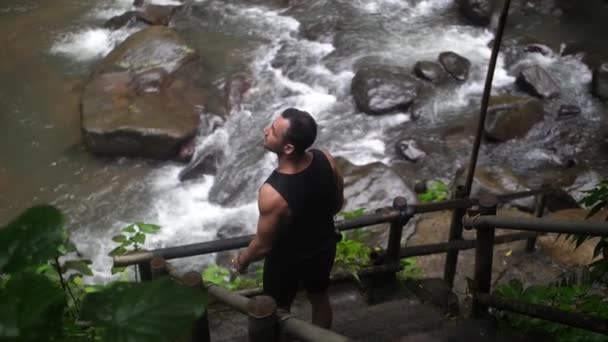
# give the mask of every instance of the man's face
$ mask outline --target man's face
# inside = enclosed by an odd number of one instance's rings
[[[275,153],[280,154],[287,154],[293,152],[293,145],[286,143],[285,138],[286,133],[289,127],[289,121],[281,116],[279,116],[273,120],[269,126],[264,129],[264,147],[268,150]]]

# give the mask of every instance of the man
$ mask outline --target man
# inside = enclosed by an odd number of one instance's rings
[[[278,166],[259,190],[258,206],[260,214],[257,226],[257,233],[250,245],[233,259],[233,263],[238,272],[244,273],[251,262],[265,258],[263,283],[264,293],[273,297],[279,307],[288,311],[300,285],[306,290],[312,307],[312,319],[314,324],[330,329],[332,321],[332,310],[328,296],[329,276],[334,260],[337,241],[333,217],[343,206],[343,178],[335,165],[335,161],[329,153],[313,149],[307,150],[313,143],[316,138],[317,126],[310,114],[290,107],[273,121],[270,126],[264,129],[264,148],[278,155]]]

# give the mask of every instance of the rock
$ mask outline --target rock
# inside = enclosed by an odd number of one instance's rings
[[[416,141],[412,140],[401,140],[396,144],[397,152],[408,160],[415,162],[422,158],[426,156],[425,152],[418,148]]]
[[[423,79],[428,81],[435,82],[441,80],[445,75],[443,68],[437,63],[430,61],[420,61],[415,64],[414,69],[416,76]]]
[[[427,184],[427,180],[423,180],[416,182],[414,186],[414,191],[416,194],[420,194],[426,192],[428,189]]]
[[[358,108],[365,113],[375,115],[407,110],[415,100],[418,95],[421,86],[419,82],[414,78],[403,68],[392,66],[379,66],[373,66],[363,67],[358,70],[351,84],[351,90]]]
[[[128,11],[121,15],[112,17],[103,24],[104,28],[112,30],[116,30],[121,28],[131,23],[134,23],[138,18],[138,11]]]
[[[439,62],[450,75],[457,80],[461,81],[465,81],[467,80],[471,64],[469,60],[453,52],[450,51],[446,52],[442,52],[439,56]]]
[[[194,52],[169,28],[162,26],[152,26],[134,34],[113,50],[97,67],[83,91],[81,99],[81,118],[83,144],[93,153],[105,155],[143,157],[166,159],[175,156],[182,145],[196,134],[200,121],[196,106],[204,103],[193,104],[182,95],[191,92],[200,92],[191,81],[180,76],[173,77],[175,73],[195,57]],[[183,84],[176,88],[176,83]]]
[[[244,230],[246,229],[244,227],[238,226],[227,225],[219,228],[215,236],[219,239],[224,239],[231,238],[243,235]]]
[[[180,6],[160,5],[153,5],[149,4],[144,7],[139,14],[139,19],[151,25],[160,25],[167,26],[171,20],[172,17],[175,12]]]
[[[229,113],[233,110],[237,111],[241,109],[241,105],[245,94],[253,85],[253,80],[250,74],[241,73],[234,76],[227,81],[224,87],[225,105],[226,108]]]
[[[204,175],[212,175],[216,173],[218,166],[222,159],[223,155],[220,151],[213,151],[202,153],[197,157],[179,173],[178,177],[181,182],[185,181],[198,178]]]
[[[504,96],[497,96],[490,99],[488,111],[488,116],[486,120],[484,130],[486,137],[496,141],[503,142],[515,138],[525,136],[532,126],[542,120],[544,116],[542,102],[534,98],[526,97]]]
[[[524,52],[531,53],[538,53],[544,56],[548,56],[553,54],[553,50],[549,47],[545,45],[541,44],[530,44],[524,47]]]
[[[545,70],[539,66],[531,66],[522,69],[519,73],[516,82],[520,89],[540,98],[553,98],[559,96],[560,90],[557,84]]]
[[[593,73],[592,90],[593,94],[602,100],[608,100],[608,63],[605,62],[595,69]]]
[[[602,64],[605,59],[605,54],[601,47],[593,46],[588,46],[583,44],[579,42],[566,42],[561,52],[562,56],[575,55],[579,54],[583,54],[582,61],[592,70],[596,69]]]
[[[416,199],[415,194],[407,187],[402,178],[387,166],[380,162],[376,162],[361,166],[354,165],[342,158],[336,157],[337,165],[344,175],[344,188],[346,201],[344,210],[353,210],[359,208],[364,208],[371,209],[391,205],[392,199],[398,196],[403,196],[407,198],[408,203],[415,203]]]
[[[161,67],[147,70],[133,76],[131,87],[136,91],[137,94],[155,93],[159,93],[164,86],[168,83],[168,73]]]
[[[557,116],[557,120],[561,120],[571,118],[580,114],[581,110],[579,106],[573,105],[565,104],[560,106]]]
[[[468,21],[475,25],[481,26],[485,26],[489,24],[494,9],[495,1],[491,0],[457,0],[458,5],[461,13]]]
[[[181,145],[178,153],[175,159],[176,161],[184,163],[189,163],[194,155],[196,150],[196,142],[194,138],[190,138],[185,142]]]
[[[549,211],[554,212],[563,210],[568,209],[577,209],[581,207],[576,200],[567,192],[562,189],[557,188],[552,192],[546,195],[545,196],[546,203],[546,207]]]

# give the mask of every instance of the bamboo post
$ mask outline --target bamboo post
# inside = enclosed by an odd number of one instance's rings
[[[485,317],[488,313],[488,306],[479,302],[477,298],[479,294],[489,294],[491,287],[492,269],[495,227],[485,227],[476,230],[476,236],[477,244],[475,254],[474,286],[473,293],[472,316],[476,318]],[[494,195],[486,194],[479,197],[480,215],[496,215],[497,200]]]
[[[388,239],[388,243],[386,255],[386,263],[395,263],[399,262],[399,253],[401,246],[402,233],[404,225],[406,224],[408,220],[401,217],[398,219],[396,219],[391,222],[390,230]],[[400,212],[404,213],[407,208],[407,200],[403,197],[396,197],[393,201],[393,208],[400,211]]]
[[[540,218],[543,216],[546,203],[546,198],[545,194],[542,194],[535,196],[535,206],[534,213],[535,217]],[[538,237],[535,237],[528,239],[526,243],[525,251],[530,253],[534,251],[537,238]]]
[[[450,290],[453,288],[454,281],[457,265],[459,250],[447,251],[445,262],[444,273],[444,280]],[[448,242],[461,241],[462,239],[462,232],[463,228],[462,223],[462,219],[466,211],[465,208],[457,208],[453,210],[452,215]],[[462,199],[466,197],[466,190],[464,186],[459,185],[456,188],[454,195],[454,199]]]
[[[209,327],[207,310],[205,310],[203,314],[193,323],[191,334],[191,342],[210,342],[210,334]],[[192,271],[185,274],[182,279],[183,286],[200,289],[202,290],[204,287],[203,281],[200,273]]]
[[[138,264],[138,269],[140,278],[140,282],[146,282],[152,280],[152,273],[150,265],[150,262],[143,262]]]
[[[247,305],[247,311],[249,319],[248,328],[249,340],[252,342],[271,342],[278,341],[279,333],[279,328],[277,314],[277,307],[276,303],[272,297],[264,295],[260,296],[257,296],[250,299]]]
[[[507,19],[511,0],[505,0],[501,13],[497,27],[485,81],[480,110],[480,115],[478,121],[478,125],[475,139],[469,163],[467,176],[465,186],[467,196],[469,196],[471,191],[475,171],[485,123],[492,87],[493,78],[498,56]]]
[[[160,257],[154,257],[150,262],[151,279],[155,279],[161,277],[168,274],[168,271],[167,264],[164,258]]]

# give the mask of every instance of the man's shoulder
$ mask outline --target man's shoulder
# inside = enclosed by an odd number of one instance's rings
[[[258,200],[260,209],[271,210],[269,211],[281,210],[287,208],[287,202],[279,192],[271,185],[265,182],[261,187],[259,191],[259,195]]]

